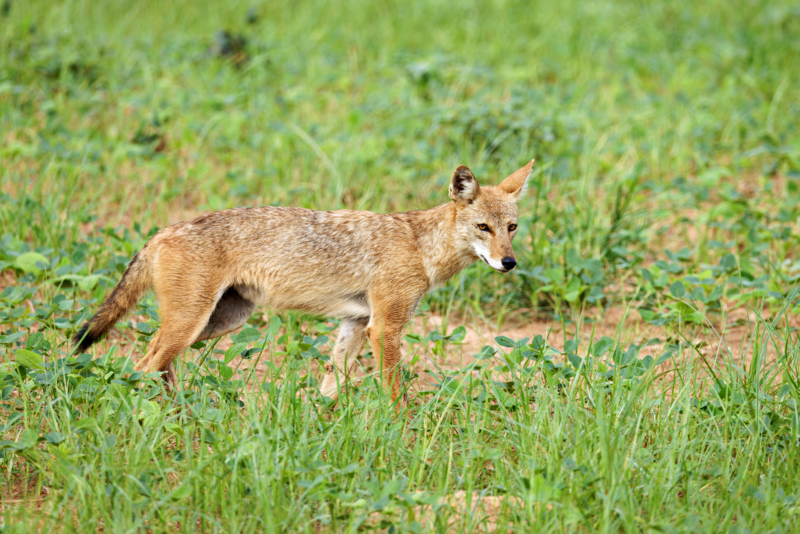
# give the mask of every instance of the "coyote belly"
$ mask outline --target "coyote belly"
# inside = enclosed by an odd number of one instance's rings
[[[147,290],[154,289],[161,306],[162,324],[136,368],[140,372],[162,371],[170,385],[175,386],[174,358],[194,342],[217,337],[243,326],[258,304],[278,309],[295,309],[342,319],[332,359],[327,366],[321,392],[335,398],[349,368],[367,339],[381,362],[386,387],[396,401],[401,391],[399,367],[401,333],[427,290],[442,283],[479,258],[499,272],[507,272],[517,265],[511,243],[517,228],[516,203],[531,172],[533,161],[494,187],[481,187],[467,167],[456,168],[449,187],[450,202],[432,209],[388,215],[346,210],[325,212],[286,207],[271,207],[224,210],[167,227],[156,234],[134,257],[120,281],[92,319],[83,326],[74,339],[79,350],[85,350],[104,335],[136,304]]]

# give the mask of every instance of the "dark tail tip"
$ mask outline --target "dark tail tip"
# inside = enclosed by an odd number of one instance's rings
[[[74,337],[73,342],[76,346],[76,352],[84,352],[92,345],[99,340],[100,336],[91,331],[91,322],[86,322],[78,331]]]

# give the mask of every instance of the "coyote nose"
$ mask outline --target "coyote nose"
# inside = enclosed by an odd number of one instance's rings
[[[501,262],[503,266],[506,270],[511,270],[515,267],[517,262],[516,262],[515,258],[511,257],[506,257],[501,260]]]

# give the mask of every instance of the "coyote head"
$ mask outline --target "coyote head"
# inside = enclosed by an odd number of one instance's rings
[[[459,166],[453,174],[449,190],[449,196],[456,204],[456,234],[457,246],[463,251],[472,253],[499,272],[508,272],[516,266],[516,258],[511,244],[517,229],[517,201],[524,191],[534,162],[532,159],[526,166],[513,173],[497,186],[481,187],[472,173],[466,166]]]

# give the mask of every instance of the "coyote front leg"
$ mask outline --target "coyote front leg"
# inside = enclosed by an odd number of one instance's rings
[[[373,351],[382,373],[385,390],[390,392],[392,401],[397,402],[402,388],[402,378],[400,366],[402,355],[400,348],[400,342],[404,324],[400,325],[383,320],[379,321],[367,329]],[[404,394],[403,405],[406,399]],[[398,411],[400,406],[398,403]]]
[[[326,373],[320,390],[323,395],[334,399],[338,398],[338,387],[343,387],[349,370],[362,348],[366,340],[366,329],[369,317],[354,319],[348,318],[342,320],[339,329],[338,336],[333,353],[333,362],[329,362],[325,366]]]
[[[402,388],[402,375],[400,365],[402,354],[400,349],[403,330],[413,314],[426,288],[423,282],[400,275],[391,277],[389,283],[380,285],[373,294],[371,299],[372,315],[367,330],[367,335],[382,372],[385,389],[390,392],[393,403],[398,401]],[[407,404],[407,396],[403,394],[402,405]],[[397,403],[395,408],[399,411],[401,404]]]

